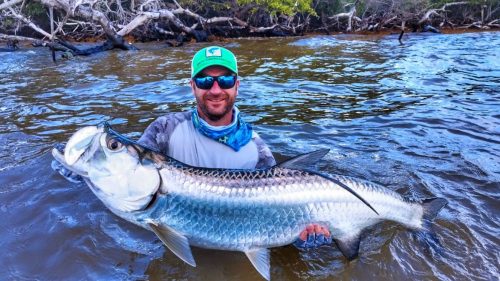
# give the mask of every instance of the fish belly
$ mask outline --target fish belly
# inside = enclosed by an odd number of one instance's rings
[[[303,206],[258,206],[229,204],[225,203],[215,204],[196,202],[186,199],[184,200],[178,197],[168,199],[169,210],[161,220],[188,237],[190,244],[200,247],[214,249],[244,251],[257,248],[267,248],[285,245],[292,243],[307,224],[314,220],[314,213]]]

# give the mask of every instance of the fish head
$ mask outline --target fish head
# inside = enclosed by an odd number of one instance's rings
[[[156,164],[161,156],[147,148],[121,135],[105,123],[101,125],[85,127],[77,131],[69,140],[64,151],[63,164],[82,176],[95,194],[108,207],[114,211],[127,212],[142,210],[152,201],[161,184],[160,176]]]

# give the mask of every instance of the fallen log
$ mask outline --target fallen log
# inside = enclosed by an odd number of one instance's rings
[[[24,41],[28,41],[32,42],[39,41],[39,39],[32,38],[23,36],[14,35],[0,34],[0,39],[7,40],[13,40]]]
[[[70,43],[64,40],[58,39],[56,42],[70,50],[73,55],[82,56],[86,56],[100,52],[111,50],[115,48],[121,48],[122,45],[126,45],[125,41],[118,45],[116,45],[116,39],[109,39],[102,43],[96,46],[81,49]],[[135,47],[131,48],[124,49],[127,50],[139,50]]]
[[[471,2],[467,2],[463,1],[465,2],[453,2],[445,4],[439,9],[432,9],[427,11],[424,15],[418,22],[419,26],[420,25],[425,22],[429,21],[431,16],[433,15],[442,16],[437,12],[446,12],[446,8],[453,6],[464,5],[469,5],[470,3]]]

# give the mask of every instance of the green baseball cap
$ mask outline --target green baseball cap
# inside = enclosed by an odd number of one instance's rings
[[[237,65],[237,61],[235,56],[232,52],[225,48],[217,46],[212,46],[201,49],[194,56],[192,60],[191,69],[191,77],[194,77],[200,72],[204,69],[210,66],[222,66],[230,70],[236,74],[238,74]]]

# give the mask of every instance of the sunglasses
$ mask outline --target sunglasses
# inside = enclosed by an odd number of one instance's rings
[[[220,76],[214,76],[194,77],[193,79],[195,83],[198,88],[206,90],[211,89],[216,80],[218,84],[221,89],[228,89],[232,88],[235,84],[237,79],[237,75],[222,75]]]

